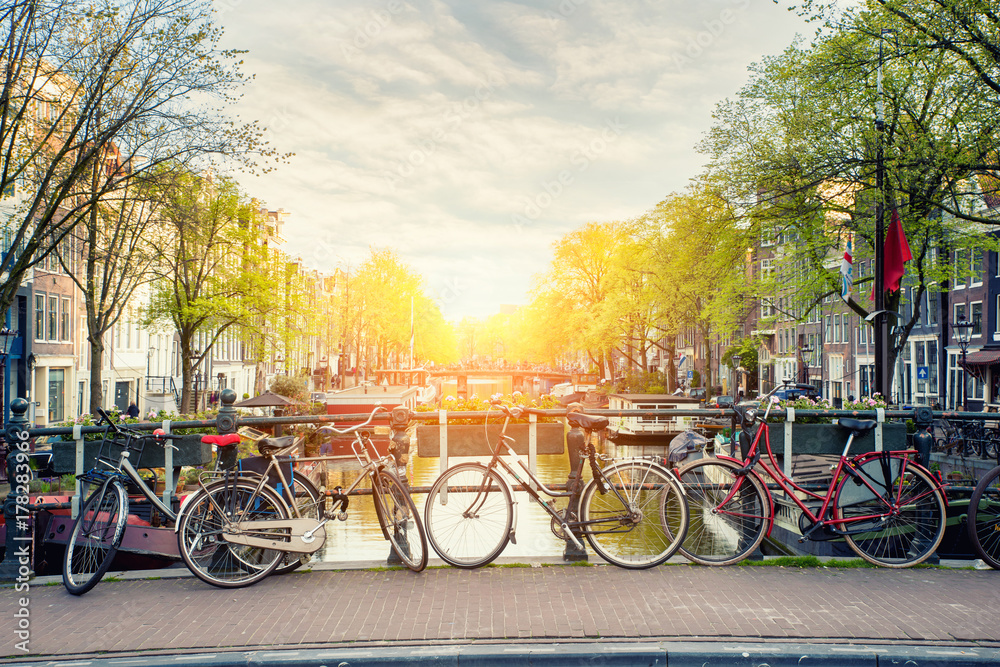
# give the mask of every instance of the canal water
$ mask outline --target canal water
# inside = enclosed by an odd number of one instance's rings
[[[319,556],[322,561],[330,563],[364,560],[384,560],[392,549],[382,534],[376,516],[371,495],[350,496],[349,517],[343,522],[335,520],[327,523],[327,541]],[[555,537],[550,528],[550,517],[524,493],[515,493],[516,507],[516,544],[510,542],[500,557],[562,557],[566,542]],[[560,455],[538,455],[538,477],[545,484],[565,484],[569,471],[569,456],[564,453]],[[439,459],[413,456],[407,471],[411,487],[430,487],[440,474]],[[338,486],[348,488],[361,472],[356,460],[345,460],[328,463],[328,490]],[[450,458],[449,466],[466,461],[489,462],[489,457]],[[422,519],[426,493],[414,493],[413,498]],[[566,505],[567,499],[559,499],[556,506],[561,509]],[[430,558],[438,557],[432,547],[428,546]],[[589,480],[589,471],[585,467],[584,481]]]

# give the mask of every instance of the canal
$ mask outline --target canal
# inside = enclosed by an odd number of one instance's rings
[[[320,560],[331,563],[364,560],[384,560],[390,552],[390,545],[382,536],[370,495],[351,496],[349,514],[347,521],[333,521],[327,524],[327,541],[320,555]],[[550,528],[550,517],[525,494],[516,492],[517,507],[516,544],[510,543],[500,557],[561,557],[566,543],[555,537]],[[569,470],[569,456],[564,453],[560,455],[538,455],[538,476],[544,484],[565,484]],[[430,487],[440,474],[439,459],[413,456],[407,470],[411,487]],[[349,487],[361,472],[355,459],[328,463],[328,488]],[[488,457],[450,458],[449,466],[466,461],[488,462]],[[413,498],[422,518],[426,494],[414,493]],[[559,508],[565,507],[566,499],[556,502]],[[429,546],[431,558],[438,557]],[[585,480],[589,479],[589,471],[585,471]]]

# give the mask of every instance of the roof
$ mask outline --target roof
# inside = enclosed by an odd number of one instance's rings
[[[965,361],[966,365],[992,365],[1000,362],[1000,348],[996,349],[985,349],[969,353],[966,357]]]

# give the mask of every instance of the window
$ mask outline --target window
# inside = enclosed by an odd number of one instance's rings
[[[35,325],[34,338],[37,340],[44,340],[45,336],[45,314],[46,294],[35,294]]]
[[[774,317],[774,308],[773,304],[770,299],[765,298],[761,300],[761,317],[765,318]]]
[[[824,336],[824,340],[828,342],[832,342],[831,335],[831,316],[827,315],[825,318]]]
[[[65,341],[70,341],[71,301],[69,297],[63,297],[61,300],[60,323],[60,340]]]
[[[969,266],[969,258],[967,249],[960,249],[955,251],[954,268],[954,288],[964,288],[966,284],[966,275],[965,268]]]
[[[976,302],[971,304],[972,324],[973,322],[972,335],[974,337],[978,337],[982,336],[983,327],[982,326],[982,302]]]
[[[834,327],[833,342],[842,342],[841,319],[841,315],[837,313],[834,317]]]
[[[973,250],[971,254],[971,262],[970,285],[981,285],[983,281],[983,252],[978,250]]]
[[[760,269],[762,278],[766,277],[770,277],[774,272],[773,259],[762,259],[761,262]]]
[[[47,340],[54,341],[58,340],[58,319],[59,297],[55,295],[49,295],[48,300],[48,323]]]
[[[859,324],[858,339],[859,345],[867,345],[868,341],[868,325],[863,321]]]

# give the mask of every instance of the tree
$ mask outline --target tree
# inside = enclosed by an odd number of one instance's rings
[[[947,248],[995,247],[978,229],[939,214],[943,210],[977,220],[967,205],[968,198],[979,194],[982,169],[995,157],[993,105],[967,79],[953,54],[943,50],[926,50],[911,54],[911,61],[898,59],[884,69],[884,91],[879,101],[876,86],[879,45],[869,37],[886,26],[886,16],[860,10],[836,31],[822,37],[808,50],[796,45],[752,68],[755,75],[736,99],[719,104],[715,124],[701,148],[711,156],[710,173],[715,182],[726,184],[727,195],[757,239],[783,238],[785,254],[777,259],[769,287],[781,285],[792,316],[799,318],[840,287],[835,261],[846,233],[854,234],[855,255],[870,256],[874,251],[876,202],[883,199],[886,211],[898,210],[915,260],[906,269],[913,286],[911,318],[902,323],[902,334],[889,353],[888,368],[921,315],[920,304],[927,289],[942,290],[955,267],[949,260]],[[879,141],[884,149],[887,180],[881,193],[874,188]],[[885,130],[879,134],[871,120],[878,102],[885,103]],[[848,303],[857,314],[867,316],[871,305],[859,295]],[[902,292],[886,292],[886,309],[898,311]]]
[[[205,155],[234,156],[249,163],[256,155],[275,156],[261,141],[261,130],[256,124],[236,125],[221,115],[220,109],[234,100],[230,91],[242,82],[237,52],[218,50],[221,31],[213,25],[212,6],[208,0],[99,0],[84,4],[63,0],[15,0],[0,10],[0,24],[6,28],[0,52],[0,189],[8,200],[3,222],[13,242],[0,261],[0,313],[9,307],[26,272],[49,253],[105,197],[167,162],[187,163]]]
[[[623,224],[615,222],[599,223],[593,222],[568,234],[555,243],[551,268],[544,276],[539,277],[533,290],[533,311],[542,318],[537,323],[543,333],[540,338],[553,342],[553,350],[567,343],[585,351],[594,366],[600,368],[602,377],[613,377],[610,354],[617,341],[615,328],[609,328],[608,319],[594,316],[604,305],[609,293],[608,277],[613,268],[618,248],[625,238]]]
[[[231,179],[178,172],[166,187],[161,215],[166,228],[162,238],[157,240],[157,250],[161,260],[160,277],[155,285],[146,323],[165,320],[171,323],[178,334],[182,372],[181,412],[189,412],[195,407],[193,397],[195,374],[221,335],[232,328],[239,328],[244,334],[265,336],[267,323],[282,319],[284,311],[282,281],[284,266],[275,266],[264,228],[252,203]]]
[[[73,258],[59,246],[56,253],[64,269],[83,294],[90,347],[90,413],[94,414],[103,404],[103,388],[100,370],[103,366],[104,336],[117,322],[139,287],[151,281],[156,254],[149,240],[161,200],[161,194],[154,183],[135,180],[126,183],[118,190],[104,195],[99,206],[91,206],[84,219],[73,225],[74,231],[67,237],[72,241],[69,253],[81,255],[83,272],[72,270]]]
[[[682,193],[671,195],[638,222],[635,233],[648,252],[648,260],[635,265],[635,270],[646,272],[655,295],[660,333],[670,340],[685,326],[693,325],[706,345],[704,364],[707,386],[713,386],[711,347],[707,343],[733,335],[746,312],[744,302],[748,288],[743,270],[748,242],[731,207],[718,191],[703,182]],[[672,368],[669,379],[672,389],[677,375]],[[674,350],[668,347],[668,357],[672,362]]]

